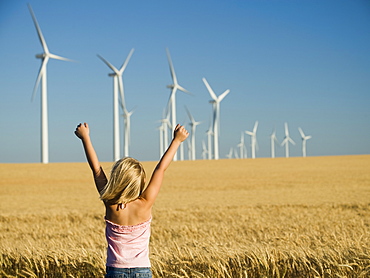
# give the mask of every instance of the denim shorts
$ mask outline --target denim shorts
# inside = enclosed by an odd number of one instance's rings
[[[137,278],[141,277],[142,278],[152,278],[152,273],[150,268],[149,267],[129,268],[118,268],[106,266],[106,272],[105,278]]]

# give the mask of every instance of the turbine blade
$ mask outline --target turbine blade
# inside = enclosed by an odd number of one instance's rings
[[[75,62],[76,62],[76,61],[60,56],[53,54],[49,53],[48,56],[53,59],[66,61]]]
[[[32,98],[31,96],[31,101],[33,101],[35,97],[36,93],[36,91],[40,83],[42,76],[43,78],[44,73],[46,70],[46,66],[49,59],[48,57],[45,57],[42,62],[36,81],[33,91]]]
[[[216,94],[214,92],[210,86],[205,78],[202,78],[202,79],[210,94],[213,100],[218,101]]]
[[[218,101],[221,102],[226,96],[230,91],[229,89],[227,90],[218,97]]]
[[[169,64],[169,65],[172,79],[175,85],[176,83],[177,85],[177,79],[174,68],[172,62],[169,50],[168,49],[167,47],[166,49],[167,57]]]
[[[288,138],[286,138],[282,141],[281,146],[282,146],[286,144],[288,140]]]
[[[288,136],[288,141],[292,143],[294,146],[295,144],[295,142],[289,137]]]
[[[132,48],[123,65],[122,64],[120,71],[119,69],[120,74],[122,74],[127,66],[128,63],[134,51],[134,48]]]
[[[298,129],[300,133],[302,138],[306,137],[305,136],[305,135],[300,127]]]
[[[257,130],[258,125],[258,121],[256,121],[253,129],[253,133],[255,134]]]
[[[193,94],[181,86],[177,84],[178,85],[175,85],[177,88],[178,89],[185,93],[192,95]]]
[[[193,117],[187,107],[185,106],[186,111],[193,125],[194,123],[195,125],[195,121]]]
[[[101,56],[98,54],[97,55],[108,67],[118,75],[120,75],[120,72],[110,63]]]
[[[123,109],[125,110],[126,109],[125,105],[124,90],[122,78],[122,76],[118,76],[119,89],[120,95],[120,104],[122,108]]]
[[[289,136],[288,124],[287,123],[283,124],[285,125],[285,135],[288,136]]]
[[[38,36],[43,48],[45,53],[49,53],[49,51],[47,45],[40,28],[36,18],[30,4],[28,4],[28,7],[30,12],[35,26],[37,30]]]

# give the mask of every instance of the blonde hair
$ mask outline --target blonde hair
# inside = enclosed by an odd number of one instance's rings
[[[130,157],[126,157],[119,160],[114,164],[112,168],[110,177],[107,183],[102,191],[100,195],[100,199],[105,202],[111,205],[123,203],[126,204],[139,198],[140,196],[146,188],[145,183],[146,174],[144,169],[141,163],[135,159]]]

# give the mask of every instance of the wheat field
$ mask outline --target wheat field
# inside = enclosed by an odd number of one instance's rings
[[[209,278],[228,277],[370,277],[370,155],[328,157],[239,159],[211,161],[202,160],[173,162],[167,171],[164,183],[153,210],[152,234],[150,246],[153,277],[205,277]],[[0,277],[103,277],[105,265],[104,209],[98,198],[87,163],[52,163],[47,165],[39,164],[0,164]],[[143,162],[148,176],[155,166],[155,162]],[[103,163],[103,168],[109,173],[111,163]]]

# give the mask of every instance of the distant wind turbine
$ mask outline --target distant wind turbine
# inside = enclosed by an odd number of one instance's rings
[[[247,153],[246,148],[244,142],[244,134],[245,133],[241,132],[241,136],[240,143],[236,146],[239,147],[240,153],[240,157],[241,159],[246,158],[247,158]]]
[[[278,143],[278,141],[276,135],[276,131],[273,131],[273,132],[270,137],[271,141],[271,157],[274,158],[275,158],[275,142]]]
[[[202,158],[203,160],[207,159],[207,152],[208,152],[204,139],[202,142]]]
[[[302,153],[303,157],[306,157],[306,141],[312,138],[312,136],[306,136],[300,127],[298,128],[301,135],[302,141]]]
[[[36,81],[35,85],[33,90],[32,99],[33,100],[36,94],[37,89],[41,80],[41,162],[45,164],[49,163],[49,155],[48,132],[48,118],[47,95],[47,64],[50,59],[62,60],[67,61],[72,61],[72,60],[50,53],[45,40],[42,33],[36,18],[29,3],[28,7],[38,34],[39,39],[42,45],[44,52],[41,54],[37,54],[35,57],[41,59],[41,65]]]
[[[188,160],[192,160],[192,148],[191,144],[189,140],[185,141],[187,142],[188,152]]]
[[[293,144],[294,146],[295,144],[295,142],[291,139],[289,135],[288,125],[289,124],[285,123],[285,137],[281,145],[281,146],[285,145],[286,152],[286,156],[288,159],[289,155],[289,142]]]
[[[97,55],[113,72],[108,75],[113,77],[113,155],[114,161],[120,160],[120,141],[119,136],[120,138],[119,125],[119,103],[118,90],[120,91],[121,105],[122,107],[126,107],[124,96],[124,90],[122,78],[122,75],[125,70],[130,59],[135,49],[131,49],[130,53],[123,64],[119,70],[101,56]],[[128,142],[125,141],[125,146],[128,146]]]
[[[233,148],[231,147],[228,154],[226,154],[226,157],[229,159],[231,159],[233,154]]]
[[[212,128],[212,124],[211,122],[209,128],[206,132],[207,136],[207,146],[208,144],[207,148],[208,160],[211,160],[212,158],[212,140],[211,140],[213,135],[214,135]]]
[[[131,116],[134,112],[134,110],[130,111],[128,111],[122,104],[124,123],[124,157],[128,157],[129,155],[129,148],[131,140],[130,133],[131,135]]]
[[[159,130],[160,146],[160,152],[159,157],[162,157],[163,153],[164,153],[163,140],[164,139],[163,136],[164,127],[162,123],[157,129]]]
[[[172,76],[173,84],[166,86],[171,89],[171,92],[168,105],[171,107],[171,115],[172,127],[175,127],[177,123],[176,120],[176,94],[177,90],[190,94],[190,92],[186,90],[186,89],[179,85],[177,79],[170,55],[170,53],[168,49],[166,49],[171,75]],[[177,153],[176,153],[173,159],[175,162],[177,159]]]
[[[251,154],[253,159],[257,156],[255,156],[257,145],[256,133],[257,131],[258,125],[258,121],[256,121],[254,126],[253,131],[245,131],[245,133],[251,136]]]
[[[191,114],[189,110],[185,106],[188,115],[190,119],[191,133],[191,142],[192,156],[192,160],[196,160],[196,151],[195,138],[196,126],[200,124],[202,122],[196,122],[194,118]]]
[[[213,100],[211,101],[213,108],[213,123],[214,143],[214,159],[217,160],[219,159],[219,145],[218,138],[219,140],[220,118],[220,103],[226,96],[230,91],[231,90],[227,90],[217,97],[216,95],[205,78],[202,79],[209,92],[209,93]]]

